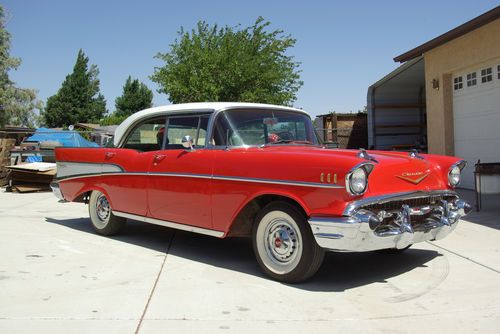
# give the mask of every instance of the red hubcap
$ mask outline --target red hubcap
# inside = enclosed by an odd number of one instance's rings
[[[280,246],[281,248],[282,242],[280,238],[276,238],[275,241],[275,247],[279,248]]]

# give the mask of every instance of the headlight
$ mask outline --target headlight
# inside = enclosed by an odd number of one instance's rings
[[[460,166],[454,165],[456,166],[452,166],[449,172],[448,177],[449,184],[454,187],[456,187],[460,182],[461,171],[459,167]]]
[[[366,188],[367,184],[367,176],[365,170],[362,168],[358,168],[352,172],[349,182],[351,191],[356,194],[358,194],[363,193]]]
[[[366,190],[368,185],[368,176],[373,168],[373,164],[368,164],[364,163],[366,164],[359,165],[352,169],[346,176],[346,188],[349,193],[353,195],[359,195],[363,194]]]

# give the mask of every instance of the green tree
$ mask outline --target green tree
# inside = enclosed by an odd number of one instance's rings
[[[58,127],[71,125],[80,122],[96,122],[103,117],[106,112],[106,102],[103,95],[100,92],[98,75],[99,71],[96,65],[88,66],[89,58],[85,56],[84,52],[80,49],[72,73],[67,75],[61,87],[56,94],[48,98],[45,111],[43,115],[46,125],[52,127]]]
[[[10,34],[5,28],[5,16],[3,7],[0,4],[0,128],[7,124],[21,126],[34,126],[37,119],[37,115],[34,110],[43,108],[42,102],[36,99],[36,91],[31,89],[25,89],[16,87],[15,83],[10,80],[9,75],[9,70],[15,70],[21,65],[21,59],[10,56]]]
[[[129,75],[124,86],[122,95],[116,98],[115,101],[116,113],[115,111],[116,116],[129,116],[134,113],[141,110],[149,108],[152,106],[153,93],[144,83],[140,83],[138,79],[133,80]]]
[[[161,67],[156,67],[151,79],[159,85],[158,92],[167,94],[170,101],[176,103],[211,101],[236,101],[269,103],[281,105],[288,105],[295,101],[297,92],[303,83],[300,79],[299,63],[294,61],[293,57],[287,54],[287,50],[295,45],[296,40],[287,35],[281,30],[267,31],[270,23],[259,17],[252,26],[245,28],[227,26],[220,28],[216,25],[211,26],[203,21],[198,22],[197,28],[187,33],[181,28],[178,39],[171,45],[168,53],[158,53],[156,57],[166,63]]]
[[[99,124],[103,126],[113,125],[117,125],[122,123],[128,116],[120,116],[116,115],[116,112],[112,113],[112,114],[105,117],[99,121]]]

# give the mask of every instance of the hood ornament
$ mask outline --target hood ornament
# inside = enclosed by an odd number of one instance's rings
[[[358,153],[357,152],[357,157],[367,160],[372,161],[376,163],[378,163],[378,161],[376,159],[369,155],[369,154],[365,149],[361,148],[360,149]]]
[[[400,175],[394,175],[398,178],[416,185],[423,181],[430,173],[428,172],[405,172]]]
[[[414,149],[409,152],[409,156],[412,158],[415,158],[425,160],[425,158],[423,156],[419,155],[418,151],[415,149]]]

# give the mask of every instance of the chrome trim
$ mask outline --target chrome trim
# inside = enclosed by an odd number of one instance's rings
[[[80,175],[94,174],[116,172],[122,172],[123,168],[117,164],[103,163],[76,162],[63,161],[56,161],[57,171],[57,178],[63,178],[67,176]]]
[[[358,154],[357,152],[357,157],[367,160],[377,163],[379,162],[374,158],[375,157],[370,156],[368,152],[365,149],[361,148],[360,147]]]
[[[312,182],[296,181],[277,180],[269,179],[255,178],[237,177],[215,176],[211,177],[215,180],[234,181],[246,182],[261,183],[269,184],[286,185],[306,187],[325,188],[334,189],[343,188],[343,186],[336,185],[330,184],[325,184]]]
[[[191,136],[187,135],[186,135],[182,137],[181,143],[183,147],[191,151],[194,151],[193,144],[193,139]],[[199,131],[199,126],[198,129],[197,131]]]
[[[368,179],[375,166],[373,163],[369,162],[362,162],[360,163],[359,163],[349,170],[345,177],[345,188],[350,195],[355,196],[359,196],[363,195],[366,191],[368,187]],[[351,177],[353,172],[358,168],[362,168],[365,170],[366,174],[366,184],[364,189],[362,193],[357,193],[353,192],[350,188],[350,179]]]
[[[417,150],[415,149],[414,149],[410,151],[409,154],[410,157],[413,158],[424,160],[426,159],[423,156],[419,155]]]
[[[221,238],[226,234],[222,231],[212,230],[194,226],[181,224],[169,221],[156,219],[138,215],[123,212],[119,211],[113,211],[113,214],[121,217],[136,220],[143,222],[159,225],[180,230],[202,234],[216,237]]]
[[[449,190],[435,190],[430,192],[423,191],[405,192],[393,194],[374,196],[365,198],[352,202],[345,208],[343,212],[343,216],[349,216],[357,209],[364,206],[375,204],[382,204],[387,202],[399,200],[414,199],[423,198],[433,196],[453,196],[458,197],[458,194],[456,192]]]
[[[315,239],[319,246],[328,250],[343,251],[353,251],[358,252],[394,248],[401,249],[418,242],[442,239],[455,229],[461,217],[469,213],[473,209],[467,202],[457,197],[449,201],[442,200],[431,206],[412,207],[406,204],[402,205],[399,210],[383,211],[378,212],[361,208],[353,212],[351,216],[331,217],[313,217],[308,220]],[[413,224],[413,219],[417,220]]]
[[[211,108],[203,108],[199,109],[193,108],[194,109],[161,111],[156,114],[148,115],[144,117],[140,117],[128,126],[127,130],[123,132],[123,133],[119,141],[115,146],[117,148],[122,148],[123,145],[131,131],[138,125],[138,123],[156,118],[165,117],[168,119],[169,117],[174,116],[183,117],[191,114],[198,116],[204,116],[199,114],[203,114],[205,113],[210,116],[214,113],[215,109]]]
[[[66,202],[66,201],[61,191],[58,183],[56,182],[51,182],[50,185],[50,187],[53,193],[58,200],[59,198],[59,202]]]
[[[460,160],[449,167],[447,176],[448,178],[448,185],[454,188],[456,188],[460,183],[462,176],[461,174],[460,177],[460,178],[458,183],[454,185],[450,183],[450,174],[452,170],[454,167],[458,167],[460,169],[460,173],[466,167],[467,163],[468,162],[464,160]]]
[[[226,176],[222,176],[206,174],[173,173],[155,173],[133,172],[123,172],[117,173],[112,172],[108,173],[101,173],[78,175],[56,179],[60,182],[75,179],[102,176],[150,176],[175,177],[205,179],[242,182],[258,183],[282,185],[298,186],[303,187],[325,188],[330,189],[336,189],[343,188],[343,186],[337,185],[311,182],[297,181],[280,180],[257,178],[240,177]]]

